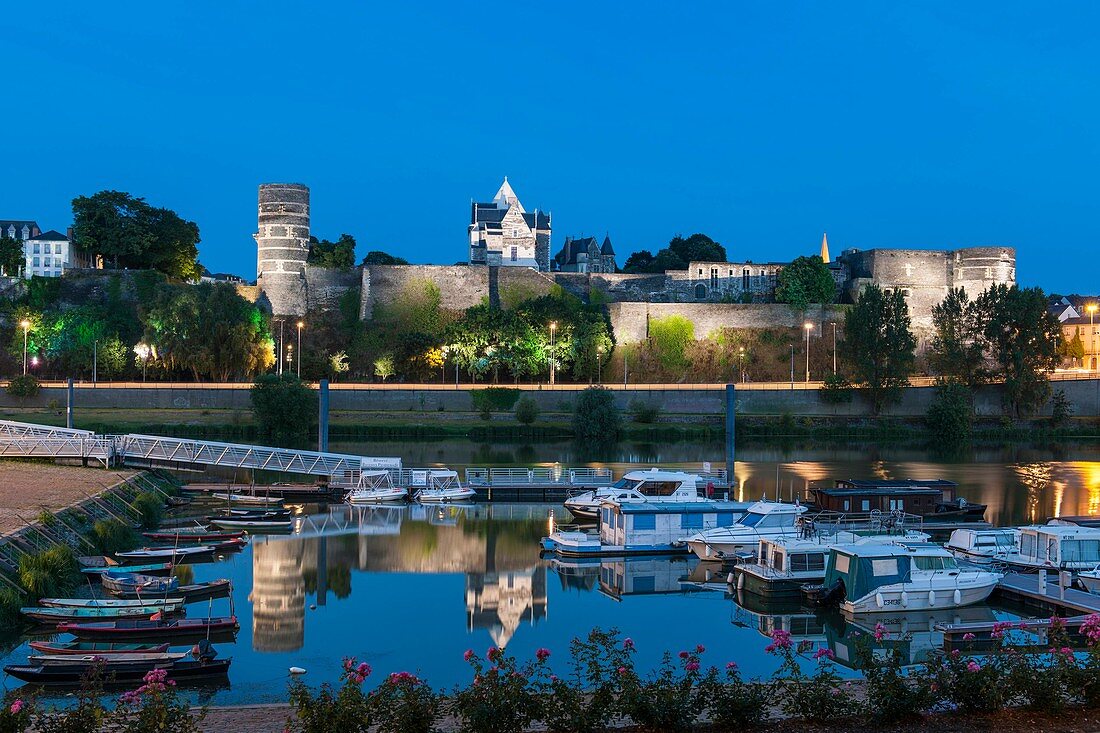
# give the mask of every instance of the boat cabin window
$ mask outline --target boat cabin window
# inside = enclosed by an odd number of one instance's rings
[[[958,568],[955,558],[949,557],[937,557],[919,556],[913,557],[914,566],[919,570],[954,570]]]
[[[619,479],[619,480],[612,484],[610,488],[619,489],[632,489],[636,488],[640,481],[623,477]]]
[[[974,547],[995,547],[1013,544],[1012,537],[1005,535],[978,535],[974,543]]]
[[[644,481],[638,488],[645,496],[670,496],[676,491],[680,484],[674,481]]]
[[[1088,540],[1076,539],[1065,539],[1061,545],[1061,562],[1071,562],[1100,563],[1100,541],[1092,539]]]
[[[743,526],[754,527],[760,529],[764,528],[784,526],[792,522],[783,520],[790,515],[778,514],[759,514],[750,512],[743,516],[738,523]]]
[[[811,553],[796,553],[791,555],[789,559],[789,568],[791,572],[823,571],[825,567],[825,557],[823,553],[819,552]]]
[[[784,553],[780,551],[776,551],[773,556],[772,568],[781,573],[784,569],[784,561],[785,557]]]
[[[873,559],[871,563],[872,565],[872,574],[875,576],[893,576],[898,575],[898,562],[897,558],[884,558],[880,559]]]
[[[633,530],[654,530],[656,515],[652,514],[635,514],[633,517]]]
[[[892,511],[904,511],[904,499],[889,499],[889,509]]]
[[[870,511],[870,500],[864,499],[861,503],[861,510],[865,512]]]

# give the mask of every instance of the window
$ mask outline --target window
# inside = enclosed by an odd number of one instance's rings
[[[62,264],[61,258],[59,257],[55,257],[54,260],[54,267],[57,268],[61,268]]]
[[[886,559],[872,559],[872,574],[877,577],[898,575],[898,560],[895,558],[888,558]]]
[[[699,513],[688,513],[681,515],[681,529],[702,529],[703,525],[703,515]]]
[[[861,510],[865,512],[870,511],[870,502],[867,498],[861,501]]]
[[[841,554],[837,554],[835,557],[835,568],[838,573],[847,574],[850,567],[850,556]]]
[[[670,496],[675,492],[680,483],[673,481],[646,481],[638,487],[642,494],[649,496]]]
[[[716,527],[726,527],[732,525],[734,522],[734,516],[732,512],[719,512],[717,515]]]
[[[892,511],[904,511],[904,499],[889,499],[889,509]]]
[[[718,268],[714,267],[716,268],[711,268],[711,288],[714,289],[718,287]]]
[[[655,530],[655,514],[638,514],[633,516],[633,530]]]
[[[518,233],[518,229],[514,228],[512,230],[512,238],[518,238],[519,234]]]
[[[750,286],[750,272],[748,268],[744,268],[742,275],[742,290],[749,290]]]
[[[512,246],[510,249],[510,260],[513,262],[517,261],[518,257],[518,247]]]
[[[790,556],[789,568],[791,572],[801,572],[822,571],[825,567],[825,558],[823,553],[797,553]]]
[[[701,277],[703,274],[703,270],[704,269],[700,268],[698,270],[698,275]]]
[[[33,257],[33,259],[32,266],[36,268],[40,266],[40,258],[36,256],[37,257]]]
[[[38,243],[34,243],[33,246],[33,253],[35,254],[39,254],[40,252],[40,244]]]
[[[706,297],[706,287],[703,283],[698,283],[695,288],[695,299],[700,300],[704,300]]]
[[[773,558],[772,568],[781,573],[784,569],[784,554],[781,552],[775,552]]]

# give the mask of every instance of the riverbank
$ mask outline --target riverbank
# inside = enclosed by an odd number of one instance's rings
[[[84,501],[90,496],[97,494],[109,486],[132,478],[136,471],[124,470],[107,472],[101,469],[59,465],[41,461],[28,462],[4,461],[0,464],[0,537],[21,529],[36,521],[42,512],[56,513]]]

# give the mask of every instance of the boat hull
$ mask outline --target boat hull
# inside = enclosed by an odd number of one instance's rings
[[[476,495],[476,491],[472,489],[459,490],[442,492],[419,492],[416,496],[416,500],[422,504],[438,504],[462,502],[472,500]]]
[[[407,497],[407,491],[394,489],[381,492],[350,492],[347,499],[348,503],[355,504],[376,504],[398,502],[404,502]]]
[[[824,578],[824,573],[817,579],[803,578],[766,579],[735,567],[734,571],[735,583],[737,590],[758,595],[767,600],[782,601],[800,601],[802,597],[802,586],[807,584],[818,583]]]
[[[229,580],[222,579],[203,583],[179,586],[170,592],[174,598],[181,598],[184,604],[227,596],[231,592],[232,586]],[[125,590],[113,592],[114,596],[121,599],[141,600],[150,594],[146,591]]]
[[[98,623],[63,623],[58,625],[58,631],[72,634],[81,639],[150,639],[203,637],[208,633],[234,634],[240,627],[235,617],[224,617],[207,619],[183,619],[168,621],[125,621]]]
[[[170,648],[170,644],[115,644],[104,642],[72,642],[64,643],[52,642],[32,641],[28,643],[32,650],[43,654],[80,656],[94,654],[113,656],[165,652]]]
[[[225,659],[206,662],[186,661],[164,664],[139,663],[112,665],[110,669],[110,684],[130,684],[141,681],[150,670],[159,668],[166,670],[166,679],[178,682],[196,680],[226,678],[232,659]],[[9,665],[3,668],[5,673],[27,683],[43,686],[69,686],[81,684],[84,677],[91,665],[82,663],[70,664],[30,665]]]
[[[996,581],[992,583],[940,590],[933,592],[927,589],[880,588],[876,592],[854,601],[845,600],[840,605],[841,610],[851,614],[894,612],[901,610],[939,610],[957,608],[984,602],[996,587]]]

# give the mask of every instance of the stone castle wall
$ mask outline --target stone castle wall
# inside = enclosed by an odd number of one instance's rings
[[[846,307],[840,306],[812,307],[805,315],[785,304],[689,303],[610,303],[608,308],[616,343],[628,343],[642,341],[648,336],[648,324],[652,320],[677,314],[693,322],[695,339],[702,340],[720,328],[756,329],[769,328],[799,328],[807,321],[815,324],[815,336],[821,335],[822,325],[832,322],[843,324]]]
[[[361,284],[361,276],[358,268],[350,268],[345,270],[324,268],[307,265],[304,271],[307,296],[307,306],[309,310],[334,310],[338,308],[340,300],[347,291],[359,289]]]

